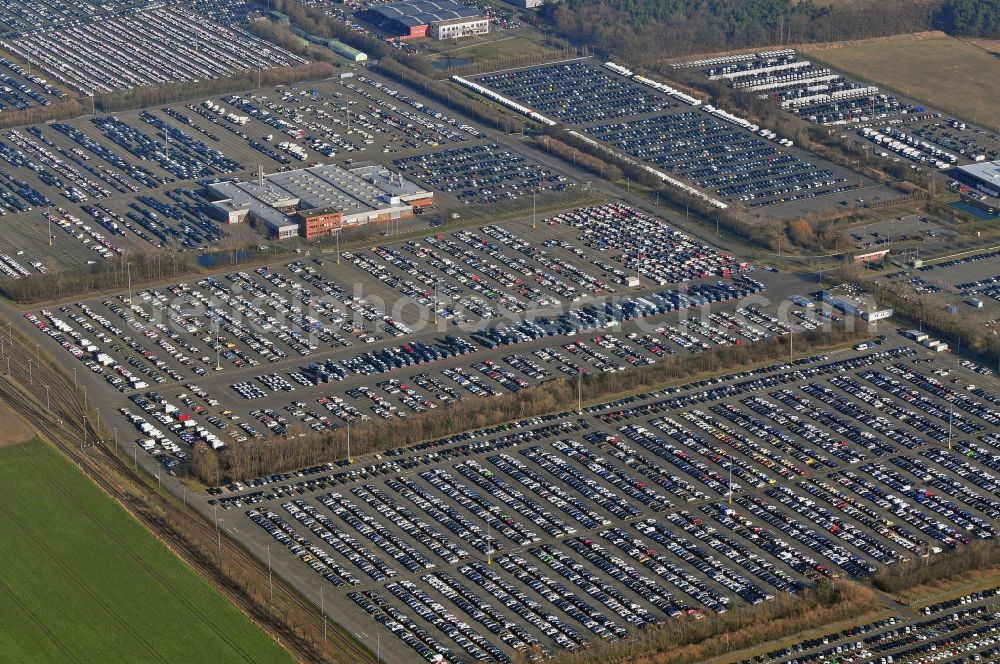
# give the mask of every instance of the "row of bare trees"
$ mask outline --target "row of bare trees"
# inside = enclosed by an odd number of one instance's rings
[[[232,93],[257,88],[259,83],[266,86],[324,79],[333,75],[334,66],[327,62],[310,62],[292,67],[278,67],[261,70],[238,72],[226,77],[199,81],[170,83],[154,86],[145,86],[99,95],[94,98],[84,97],[59,100],[45,106],[32,106],[23,110],[5,109],[0,115],[0,129],[67,119],[93,112],[111,112],[142,108],[194,98]]]
[[[144,86],[97,96],[96,101],[97,110],[106,112],[127,110],[183,101],[187,99],[233,93],[264,86],[271,86],[329,78],[334,72],[334,66],[327,62],[309,62],[291,67],[275,67],[259,70],[234,72],[229,76],[192,82],[169,83],[156,86]]]
[[[62,270],[55,270],[28,278],[0,280],[0,296],[18,304],[28,304],[61,299],[95,291],[122,290],[131,282],[133,286],[152,281],[199,273],[204,269],[218,268],[276,255],[275,251],[266,249],[254,244],[248,244],[218,250],[205,254],[199,259],[195,254],[178,252],[126,253],[113,260]]]
[[[728,653],[782,639],[809,629],[859,617],[875,610],[882,605],[871,588],[846,580],[838,580],[835,587],[819,587],[792,595],[784,595],[754,607],[746,606],[734,608],[721,615],[712,615],[700,620],[682,618],[640,631],[632,638],[614,643],[596,642],[588,649],[575,652],[562,651],[551,660],[555,664],[693,664],[710,660]]]
[[[953,551],[929,557],[929,551],[920,552],[927,557],[918,557],[891,567],[882,568],[871,580],[876,587],[886,592],[895,593],[917,586],[941,581],[975,571],[994,571],[1000,563],[1000,543],[994,540],[976,541]]]
[[[621,372],[586,375],[578,384],[576,379],[559,379],[490,399],[486,408],[481,400],[463,400],[449,406],[425,413],[355,426],[351,431],[351,454],[357,456],[400,447],[528,417],[561,412],[569,417],[579,398],[592,401],[627,392],[632,393],[698,375],[724,372],[731,369],[787,357],[787,345],[783,339],[773,338],[758,343],[719,348]],[[345,458],[347,454],[347,433],[345,428],[320,432],[304,431],[298,425],[291,427],[287,436],[251,440],[230,444],[224,452],[217,455],[203,448],[194,454],[191,471],[203,483],[214,485],[227,480],[242,480]],[[856,341],[867,336],[866,331],[836,327],[828,331],[814,330],[797,335],[796,346],[800,353],[808,354],[819,348]]]
[[[538,13],[528,13],[538,24],[546,26],[577,43],[589,44],[602,51],[636,64],[648,64],[677,56],[726,50],[809,42],[820,42],[861,39],[930,30],[940,12],[943,0],[847,0],[835,3],[794,2],[790,0],[630,0],[612,3],[595,0],[567,0],[559,3],[546,3]]]
[[[47,106],[31,106],[23,110],[11,109],[4,109],[0,116],[0,129],[4,129],[29,124],[36,124],[80,116],[89,111],[91,107],[89,100],[73,98],[55,101]]]
[[[568,144],[558,138],[547,135],[540,135],[537,142],[548,152],[564,160],[612,182],[621,181],[625,176],[621,168],[595,155]]]

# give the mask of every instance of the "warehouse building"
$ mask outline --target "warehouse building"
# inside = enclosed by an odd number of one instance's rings
[[[879,306],[869,293],[845,285],[821,292],[821,300],[847,315],[857,316],[863,320],[870,322],[886,319],[893,315],[893,309]]]
[[[367,54],[344,43],[335,39],[322,38],[302,29],[293,26],[291,29],[293,33],[309,42],[324,46],[344,57],[355,62],[361,62],[368,59]]]
[[[434,38],[441,39],[485,33],[489,30],[489,19],[484,17],[479,9],[450,0],[398,0],[398,1],[370,7],[364,14],[365,18],[384,30],[394,33],[402,39],[410,39],[430,36]]]
[[[506,0],[511,4],[522,9],[531,9],[541,7],[545,0]]]
[[[329,49],[340,55],[355,62],[361,62],[368,60],[368,55],[364,52],[354,48],[338,40],[332,39],[323,40]]]
[[[1000,160],[989,162],[981,162],[959,167],[954,172],[958,180],[991,197],[1000,199]]]
[[[212,211],[228,223],[253,222],[265,226],[271,235],[283,239],[298,235],[310,239],[321,237],[336,229],[412,217],[415,209],[433,203],[432,193],[381,166],[365,162],[347,169],[334,165],[323,165],[266,175],[260,172],[256,181],[239,183],[226,181],[208,185]]]

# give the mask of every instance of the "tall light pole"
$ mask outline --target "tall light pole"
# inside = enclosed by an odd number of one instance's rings
[[[952,448],[952,442],[953,410],[953,403],[950,403],[949,418],[948,447],[950,451]]]
[[[351,442],[350,431],[351,429],[350,424],[350,419],[347,422],[347,455],[348,463],[351,464],[353,463],[351,452]]]
[[[578,413],[582,414],[582,370],[578,370],[577,376],[578,378],[577,384],[578,390]]]
[[[729,468],[729,504],[732,505],[733,498],[732,465],[733,461],[731,456],[727,455],[728,464]]]
[[[533,211],[532,216],[533,220],[532,227],[533,229],[537,229],[536,209],[536,195],[537,189],[532,189],[532,207]]]

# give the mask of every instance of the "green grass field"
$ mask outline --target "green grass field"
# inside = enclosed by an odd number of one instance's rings
[[[2,661],[47,664],[59,662],[230,662],[291,663],[293,659],[222,596],[153,537],[145,529],[53,449],[36,439],[0,450],[0,562],[0,654]]]
[[[922,101],[935,108],[994,129],[1000,126],[1000,60],[985,50],[940,33],[924,33],[890,38],[803,47],[803,56],[821,61],[848,73],[853,74]]]
[[[446,60],[449,53],[455,60],[474,62],[504,58],[550,54],[555,55],[556,51],[544,44],[543,36],[533,31],[522,31],[511,33],[492,33],[487,36],[437,42],[427,41],[427,46],[433,60]]]

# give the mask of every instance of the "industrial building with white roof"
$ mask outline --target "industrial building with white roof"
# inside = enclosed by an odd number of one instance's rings
[[[240,182],[225,181],[209,184],[207,188],[213,200],[211,206],[228,224],[252,220],[266,226],[271,234],[281,239],[299,235],[311,240],[335,229],[410,217],[414,209],[433,203],[433,193],[381,166],[366,161],[347,168],[335,165],[322,165],[265,175],[261,172],[256,181]]]

